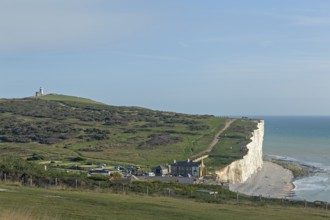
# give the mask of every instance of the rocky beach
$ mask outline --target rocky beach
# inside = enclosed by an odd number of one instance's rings
[[[264,161],[263,166],[260,170],[252,175],[243,183],[229,184],[229,189],[235,192],[239,192],[247,195],[258,196],[262,195],[264,197],[280,198],[284,198],[289,197],[292,193],[292,189],[295,187],[292,183],[294,177],[291,171],[284,168],[274,163],[268,161]]]

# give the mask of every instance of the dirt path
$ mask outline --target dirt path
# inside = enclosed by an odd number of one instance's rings
[[[197,158],[194,160],[198,161],[198,158],[202,157],[206,155],[212,151],[214,147],[219,141],[219,137],[223,132],[227,130],[234,121],[236,121],[236,119],[229,119],[231,120],[227,120],[224,127],[217,133],[207,149],[193,156],[192,158]]]

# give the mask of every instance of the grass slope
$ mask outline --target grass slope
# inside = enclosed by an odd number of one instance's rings
[[[230,128],[225,131],[221,136],[221,141],[214,147],[212,152],[211,152],[209,157],[205,161],[209,166],[209,170],[211,171],[215,168],[224,166],[230,163],[235,160],[242,158],[248,152],[246,146],[250,141],[251,135],[251,131],[257,129],[257,120],[254,124],[250,119],[241,119],[235,121]]]
[[[65,101],[80,102],[90,104],[100,104],[104,105],[103,103],[99,102],[89,99],[80,97],[70,96],[58,94],[50,94],[40,97],[38,97],[39,99],[51,101]]]
[[[192,115],[158,111],[135,107],[119,107],[106,105],[87,99],[61,95],[49,95],[39,98],[11,99],[1,99],[0,104],[0,156],[14,155],[26,158],[37,155],[46,160],[68,160],[75,157],[79,157],[96,162],[106,162],[112,164],[120,163],[127,164],[137,164],[151,166],[167,163],[171,163],[174,159],[179,160],[184,160],[206,149],[213,139],[215,134],[223,127],[228,118],[218,117],[207,115]],[[242,144],[254,129],[256,121],[239,119],[231,128],[231,132],[236,133],[230,139],[236,143]],[[240,156],[242,152],[235,151],[227,152],[223,150],[226,146],[218,145],[216,154]]]
[[[9,186],[1,185],[0,200],[0,218],[5,220],[9,216],[13,219],[117,219],[123,220],[128,219],[141,219],[145,220],[152,219],[173,219],[199,219],[245,219],[249,220],[280,219],[297,219],[301,220],[308,219],[330,219],[330,212],[319,209],[305,208],[285,207],[269,205],[265,206],[260,206],[232,204],[214,204],[204,203],[183,199],[178,199],[167,197],[150,197],[132,194],[124,195],[105,192],[89,192],[67,191]],[[2,191],[6,189],[10,191]]]

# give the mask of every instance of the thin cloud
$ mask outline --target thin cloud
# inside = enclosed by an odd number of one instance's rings
[[[287,58],[272,60],[274,59],[255,59],[255,58],[239,60],[233,60],[229,62],[222,63],[210,64],[206,66],[204,72],[209,75],[216,78],[221,77],[231,78],[238,79],[257,79],[261,81],[270,80],[274,80],[280,78],[294,81],[300,78],[310,78],[312,77],[328,81],[329,77],[327,73],[330,71],[330,65],[327,58],[318,57],[310,56],[301,57],[291,58],[288,61]],[[272,72],[276,72],[276,74],[272,74]]]
[[[298,16],[291,18],[292,20],[290,24],[296,26],[329,26],[330,24],[330,18],[322,17],[303,16],[302,16]]]
[[[192,63],[191,61],[183,58],[172,56],[164,56],[156,55],[142,54],[127,52],[114,51],[113,53],[129,57],[133,57],[145,59],[150,60],[155,60],[168,61],[172,61],[183,62]]]
[[[151,19],[147,15],[132,12],[128,13],[124,12],[92,10],[88,8],[88,1],[50,1],[34,0],[28,1],[9,0],[0,2],[0,28],[1,32],[0,39],[0,50],[4,51],[38,49],[47,49],[67,47],[84,46],[88,47],[91,44],[100,44],[114,41],[144,29]],[[76,2],[77,7],[73,7],[73,2]]]

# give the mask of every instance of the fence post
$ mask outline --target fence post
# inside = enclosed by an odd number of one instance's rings
[[[305,199],[304,201],[304,205],[305,209],[307,207],[307,203]]]
[[[325,204],[326,207],[326,210],[328,210],[328,202],[326,202],[326,206]]]
[[[30,178],[30,186],[32,186],[33,180],[32,179],[32,175]]]
[[[262,201],[262,195],[260,193],[259,198],[259,200]]]
[[[147,187],[147,195],[148,197],[149,190],[148,189],[148,185]]]
[[[57,187],[58,182],[57,184],[57,176],[55,179],[55,184]]]
[[[236,197],[237,204],[239,201],[239,196],[237,192]]]
[[[78,181],[79,180],[75,179],[75,184],[76,190],[78,187]]]
[[[6,181],[7,177],[5,172],[4,175],[4,179],[6,183]]]

